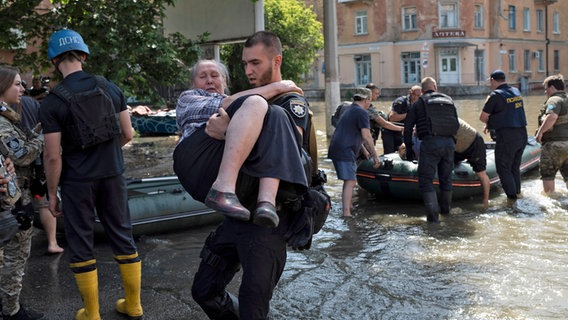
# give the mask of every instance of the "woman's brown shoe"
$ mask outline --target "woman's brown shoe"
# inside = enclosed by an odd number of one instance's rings
[[[279,223],[279,218],[277,214],[275,206],[269,202],[263,201],[257,204],[257,208],[254,212],[253,219],[253,223],[261,226],[273,228],[277,227]]]
[[[205,205],[210,208],[221,212],[225,215],[229,217],[233,218],[237,220],[246,221],[250,220],[250,212],[248,209],[241,205],[236,194],[228,192],[222,192],[211,188],[207,195],[205,201]]]

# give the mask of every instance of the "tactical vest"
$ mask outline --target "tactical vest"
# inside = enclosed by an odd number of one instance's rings
[[[107,80],[104,77],[96,76],[96,86],[92,89],[84,92],[74,93],[60,83],[50,92],[56,95],[66,102],[70,109],[73,121],[67,128],[72,138],[74,145],[84,149],[113,139],[121,134],[119,115],[116,111],[113,101],[107,92],[108,88]]]
[[[542,124],[544,115],[546,114],[547,109],[549,104],[560,105],[560,111],[552,129],[544,133],[542,139],[543,142],[554,141],[564,141],[568,140],[568,98],[565,92],[555,93],[555,94],[549,98],[541,110],[538,121],[539,126]]]
[[[505,89],[497,89],[494,91],[503,98],[505,102],[505,110],[498,113],[491,114],[488,121],[488,128],[498,130],[502,128],[515,128],[524,127],[527,125],[524,107],[524,103],[520,91],[514,87],[509,87]]]
[[[424,104],[424,108],[426,115],[429,132],[430,136],[435,136],[450,137],[454,136],[459,128],[459,124],[456,109],[452,99],[448,96],[444,94],[435,92],[420,96]]]

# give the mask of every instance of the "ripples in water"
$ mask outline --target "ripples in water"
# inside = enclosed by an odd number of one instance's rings
[[[566,210],[568,206],[568,194],[560,192],[549,198],[541,193],[542,186],[537,174],[532,174],[522,182],[523,197],[513,205],[504,196],[494,193],[488,210],[483,210],[477,199],[455,202],[450,216],[444,217],[439,225],[426,224],[422,203],[396,203],[370,197],[364,191],[356,192],[356,218],[341,219],[340,188],[332,181],[333,210],[322,232],[316,236],[311,251],[290,253],[286,269],[272,303],[272,313],[275,318],[298,319],[565,319],[568,311],[566,278],[568,258]],[[565,190],[565,184],[560,180],[556,190]]]

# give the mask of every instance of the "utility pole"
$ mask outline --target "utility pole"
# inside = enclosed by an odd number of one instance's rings
[[[331,116],[340,102],[340,90],[338,74],[337,41],[337,30],[336,1],[326,0],[328,1],[324,1],[324,40],[325,44],[324,51],[325,81],[325,95],[326,111],[325,115],[326,121],[326,131],[327,137],[331,137],[333,133],[333,128],[331,124]]]

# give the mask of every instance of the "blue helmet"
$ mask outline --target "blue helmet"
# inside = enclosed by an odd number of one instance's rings
[[[48,44],[48,59],[51,60],[61,54],[70,51],[80,51],[89,54],[89,50],[83,39],[80,34],[75,31],[68,29],[64,29],[56,32],[50,37]]]

